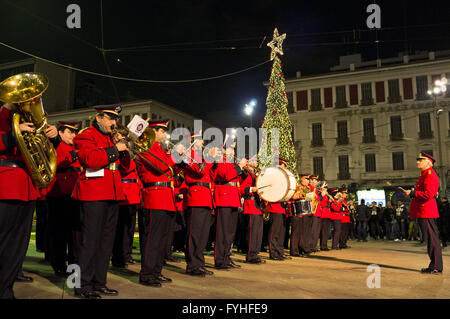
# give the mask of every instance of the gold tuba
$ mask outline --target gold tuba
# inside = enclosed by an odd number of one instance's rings
[[[17,145],[21,152],[34,184],[39,188],[45,188],[50,184],[55,176],[57,167],[57,158],[54,146],[44,133],[48,126],[45,112],[42,105],[41,96],[48,86],[49,82],[45,75],[37,73],[22,73],[10,77],[0,83],[0,101],[7,103],[11,103],[16,104],[18,110],[14,113],[12,123],[12,129]],[[19,125],[25,122],[33,123],[35,129],[34,132],[20,132]]]

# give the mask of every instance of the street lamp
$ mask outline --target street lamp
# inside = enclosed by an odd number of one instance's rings
[[[439,192],[440,196],[445,196],[446,185],[445,168],[442,157],[441,142],[440,117],[440,114],[444,111],[438,107],[437,102],[437,97],[444,95],[447,89],[447,80],[444,76],[441,80],[435,80],[432,90],[427,91],[428,95],[433,96],[434,98],[435,109],[434,110],[436,118],[437,127],[438,133],[438,148],[439,164],[437,167],[439,174]]]
[[[250,103],[246,104],[245,105],[244,111],[246,115],[250,116],[250,127],[252,127],[252,116],[254,108],[256,105],[256,101],[254,98]]]

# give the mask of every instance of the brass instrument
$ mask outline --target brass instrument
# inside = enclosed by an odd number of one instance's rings
[[[57,167],[57,158],[55,148],[45,134],[48,125],[45,111],[43,109],[41,97],[50,83],[45,75],[37,73],[22,73],[10,77],[0,83],[0,101],[7,103],[14,103],[17,107],[17,111],[13,114],[12,129],[17,145],[23,156],[28,170],[35,185],[40,188],[45,188],[51,183],[55,176]],[[27,122],[33,123],[35,130],[32,132],[21,132],[19,128],[20,124]]]

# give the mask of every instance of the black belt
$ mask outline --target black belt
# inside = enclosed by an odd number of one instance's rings
[[[149,183],[144,183],[143,186],[144,188],[155,187],[166,187],[173,188],[173,182],[153,182]]]
[[[121,182],[124,183],[137,183],[137,179],[122,179]]]
[[[57,169],[57,173],[61,173],[74,172],[80,172],[83,170],[79,167],[68,167],[66,168],[59,168]]]
[[[186,184],[190,187],[195,186],[203,186],[208,188],[211,189],[211,185],[210,183],[202,182],[192,182],[194,183],[190,183]]]
[[[234,186],[239,187],[240,186],[239,182],[221,182],[219,181],[214,183],[217,185],[219,185]]]
[[[14,161],[9,160],[5,159],[0,159],[0,166],[7,167],[12,167],[26,169],[26,166],[24,162]]]

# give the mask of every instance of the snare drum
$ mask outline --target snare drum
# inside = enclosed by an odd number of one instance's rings
[[[280,167],[270,167],[263,169],[256,179],[256,186],[258,189],[258,193],[261,198],[266,201],[271,202],[282,202],[291,199],[296,189],[296,180],[294,174],[288,170]]]
[[[311,202],[306,200],[297,200],[295,203],[295,211],[296,211],[294,216],[299,216],[312,214]]]

